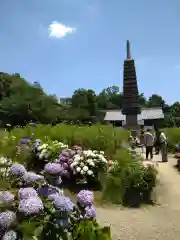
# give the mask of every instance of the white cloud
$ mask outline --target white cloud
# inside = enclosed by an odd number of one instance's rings
[[[48,29],[49,35],[49,37],[56,38],[62,38],[69,34],[71,34],[76,31],[76,28],[73,28],[65,25],[56,21],[54,21],[49,25]]]

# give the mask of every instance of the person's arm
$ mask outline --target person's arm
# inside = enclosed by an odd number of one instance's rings
[[[146,147],[147,143],[147,136],[148,135],[144,134],[144,144]]]

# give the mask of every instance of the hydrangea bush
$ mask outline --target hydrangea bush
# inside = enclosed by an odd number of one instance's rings
[[[34,150],[36,154],[38,159],[40,160],[44,160],[48,162],[48,161],[56,159],[58,157],[59,153],[62,149],[64,149],[68,148],[68,145],[61,143],[63,142],[53,141],[49,142],[49,141],[46,143],[42,143],[40,139],[36,139],[35,142],[34,147],[33,151]]]
[[[28,143],[28,149],[30,145],[31,147],[32,155],[29,161],[26,161],[28,167],[32,169],[39,170],[45,165],[44,172],[53,175],[53,171],[57,171],[61,172],[64,177],[71,179],[76,182],[82,182],[86,183],[90,180],[93,179],[98,181],[98,176],[100,172],[106,172],[109,165],[109,163],[106,158],[103,151],[91,150],[85,150],[81,147],[76,145],[69,148],[68,145],[62,143],[57,141],[49,142],[43,142],[38,138],[29,145],[29,141],[24,141],[24,137],[20,142],[24,144]]]
[[[85,182],[90,178],[98,178],[98,175],[100,172],[107,171],[108,162],[104,155],[104,152],[100,151],[92,150],[83,150],[79,148],[75,151],[73,147],[73,151],[69,149],[64,151],[60,154],[59,162],[63,168],[71,174],[75,176],[76,176],[77,180],[81,179]]]
[[[60,168],[57,167],[57,163],[48,163],[44,168],[44,175],[32,172],[28,172],[26,168],[22,165],[14,162],[10,167],[8,176],[6,176],[6,180],[12,184],[13,188],[6,190],[0,192],[0,239],[8,240],[9,239],[45,239],[73,239],[71,240],[80,239],[111,239],[109,228],[101,228],[96,220],[96,211],[94,207],[94,197],[93,192],[86,190],[81,190],[77,195],[77,202],[75,203],[69,198],[64,195],[62,189],[60,189],[56,183],[50,184],[52,178],[56,178],[60,177],[62,173]],[[88,229],[88,231],[81,231],[82,227]],[[102,233],[106,232],[106,236],[101,234]],[[16,184],[16,189],[14,186],[14,181]]]

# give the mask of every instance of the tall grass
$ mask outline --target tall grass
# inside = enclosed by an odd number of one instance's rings
[[[15,135],[16,139],[13,143],[17,143],[21,138],[26,137],[33,138],[31,139],[38,138],[44,140],[57,140],[67,144],[71,146],[74,145],[80,145],[86,148],[101,150],[105,151],[107,154],[111,154],[115,153],[117,148],[119,148],[124,141],[126,142],[128,138],[128,132],[122,129],[118,128],[113,128],[112,126],[98,125],[90,126],[92,127],[86,126],[82,126],[70,125],[60,124],[55,126],[45,125],[37,125],[36,127],[28,126],[24,128],[18,128],[14,129],[9,133],[8,137],[11,138]]]
[[[176,144],[180,144],[180,128],[167,128],[163,130],[168,138],[168,150],[172,152],[176,151],[175,150],[175,146]]]

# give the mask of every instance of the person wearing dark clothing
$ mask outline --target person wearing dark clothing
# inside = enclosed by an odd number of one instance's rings
[[[161,134],[161,130],[160,132],[157,128],[155,135],[155,144],[154,142],[155,150],[155,154],[158,155],[159,155],[160,150],[161,146],[160,136]]]

